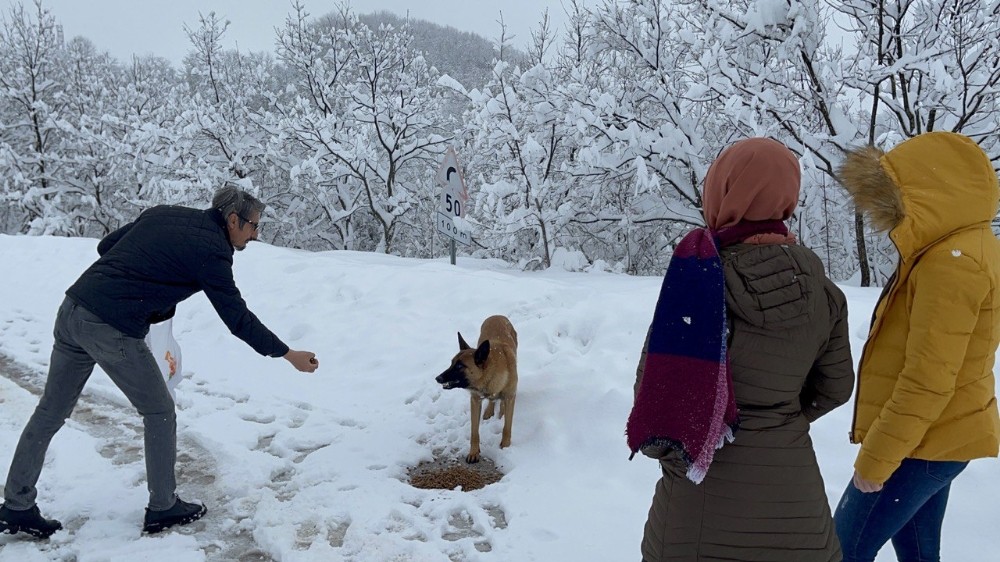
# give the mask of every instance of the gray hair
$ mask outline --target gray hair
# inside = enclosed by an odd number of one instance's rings
[[[226,186],[216,191],[213,197],[212,204],[212,208],[221,212],[224,218],[232,214],[236,214],[239,219],[239,223],[241,227],[245,224],[247,219],[251,218],[255,213],[259,214],[263,212],[267,205],[247,192],[239,189],[233,186]]]

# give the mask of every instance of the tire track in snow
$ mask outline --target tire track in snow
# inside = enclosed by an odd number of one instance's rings
[[[204,501],[208,507],[208,513],[201,521],[166,532],[177,532],[195,537],[209,561],[269,562],[273,559],[257,546],[247,533],[226,532],[223,527],[224,506],[231,501],[215,484],[217,472],[214,459],[210,452],[182,434],[178,434],[177,484],[186,499]],[[93,395],[85,390],[70,419],[82,426],[88,434],[105,442],[99,453],[116,465],[143,462],[143,430],[140,417],[133,409]],[[45,375],[16,362],[0,353],[0,375],[39,397],[45,384]],[[68,531],[74,533],[82,526],[83,520],[71,518],[64,522]],[[137,531],[142,521],[136,521]]]

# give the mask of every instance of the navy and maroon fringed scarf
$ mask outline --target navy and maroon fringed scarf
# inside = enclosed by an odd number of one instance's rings
[[[788,236],[788,229],[781,220],[740,223],[714,232],[705,228],[692,231],[683,238],[676,248],[667,269],[653,316],[643,376],[626,427],[627,443],[633,455],[644,447],[665,447],[679,450],[688,464],[687,478],[699,484],[705,476],[717,449],[732,441],[739,422],[728,358],[727,341],[727,317],[724,274],[719,249],[747,239],[768,240],[769,235]]]

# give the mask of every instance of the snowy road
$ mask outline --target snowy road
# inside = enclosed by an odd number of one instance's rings
[[[178,436],[178,484],[186,492],[185,499],[203,501],[209,508],[208,514],[196,523],[171,531],[195,537],[205,553],[207,561],[231,561],[250,562],[273,560],[256,545],[248,533],[240,532],[240,526],[226,525],[218,508],[231,500],[216,485],[216,463],[210,452],[182,434]],[[100,454],[116,466],[138,464],[138,471],[144,471],[144,461],[141,419],[135,411],[90,393],[85,390],[68,423],[100,441]],[[0,355],[0,375],[28,391],[37,398],[41,394],[44,384],[44,374],[35,372]],[[87,520],[84,516],[63,520],[65,530],[60,537],[39,549],[58,559],[78,559],[71,539]],[[0,534],[0,546],[16,539]],[[134,521],[138,537],[142,521]]]

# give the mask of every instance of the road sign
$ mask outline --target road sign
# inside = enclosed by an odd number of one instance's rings
[[[436,214],[436,225],[438,231],[459,243],[466,245],[471,244],[471,237],[470,233],[457,227],[452,217],[465,218],[465,204],[468,199],[468,195],[465,184],[457,159],[457,155],[453,149],[449,148],[445,154],[437,173],[436,179],[443,188]]]
[[[452,216],[438,211],[436,213],[436,221],[437,231],[464,245],[470,244],[471,240],[471,236],[469,232],[460,229],[456,226]]]

